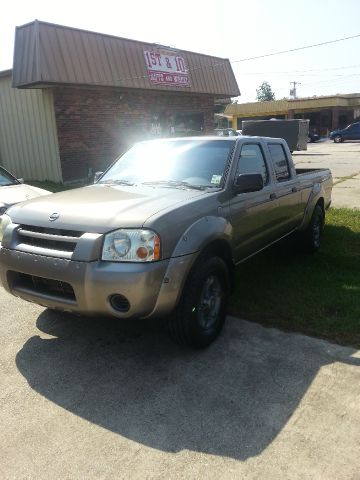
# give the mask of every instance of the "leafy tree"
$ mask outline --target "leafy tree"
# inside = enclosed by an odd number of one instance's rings
[[[270,84],[266,81],[265,81],[256,89],[257,97],[256,95],[257,101],[261,102],[275,100],[275,95],[271,88]]]

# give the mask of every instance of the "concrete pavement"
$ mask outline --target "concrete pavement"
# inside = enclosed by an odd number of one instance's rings
[[[360,142],[345,142],[340,144],[336,144],[332,141],[326,140],[308,145],[308,151],[293,152],[294,163],[300,168],[302,167],[317,168],[329,168],[332,170],[334,185],[332,195],[332,206],[339,208],[343,207],[360,209]]]
[[[0,475],[1,479],[218,479],[360,479],[360,352],[301,335],[283,332],[229,317],[223,336],[212,346],[201,352],[185,350],[172,344],[156,322],[123,322],[101,318],[91,319],[53,312],[12,297],[0,287],[0,432]]]

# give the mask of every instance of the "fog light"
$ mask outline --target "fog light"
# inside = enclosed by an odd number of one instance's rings
[[[111,305],[114,310],[124,313],[127,312],[130,308],[130,304],[127,298],[120,294],[115,294],[110,296],[109,300]]]

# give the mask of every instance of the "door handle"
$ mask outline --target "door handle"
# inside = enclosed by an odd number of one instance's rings
[[[270,196],[270,200],[273,200],[277,198],[277,197],[276,193],[271,193]]]

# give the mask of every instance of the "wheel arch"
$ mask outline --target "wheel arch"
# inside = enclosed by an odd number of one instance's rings
[[[177,305],[180,300],[188,278],[202,257],[209,256],[219,256],[225,263],[229,272],[230,288],[232,289],[234,285],[234,272],[235,266],[233,261],[232,246],[232,227],[229,221],[223,217],[210,217],[204,217],[194,223],[181,235],[170,259],[154,310],[149,316],[169,314]]]
[[[301,231],[305,230],[311,221],[312,215],[317,205],[321,207],[325,217],[325,194],[323,186],[319,183],[316,183],[313,187],[308,200],[307,204],[305,208],[303,220],[298,230]]]
[[[228,269],[229,273],[230,287],[232,291],[235,284],[235,264],[233,259],[233,255],[232,248],[228,241],[223,238],[212,240],[212,241],[205,246],[199,253],[198,258],[203,257],[207,257],[216,256],[222,259],[225,263]]]

